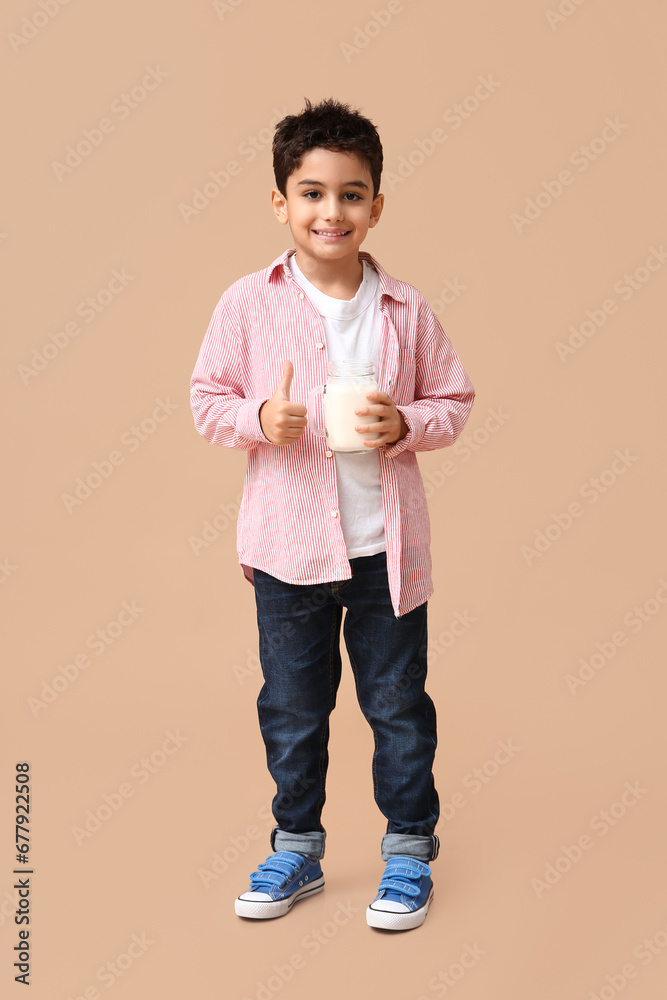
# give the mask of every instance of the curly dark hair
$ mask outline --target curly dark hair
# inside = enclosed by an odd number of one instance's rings
[[[336,151],[353,152],[367,162],[373,182],[373,199],[379,192],[383,161],[382,146],[376,126],[358,110],[352,110],[348,105],[331,98],[325,99],[315,106],[305,97],[305,108],[299,115],[287,115],[277,124],[273,140],[273,169],[278,190],[285,198],[287,178],[300,166],[303,155],[311,149],[318,147]]]

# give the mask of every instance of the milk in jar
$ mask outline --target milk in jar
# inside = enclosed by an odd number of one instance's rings
[[[375,450],[365,446],[362,441],[378,439],[377,433],[355,431],[356,424],[363,425],[376,422],[381,418],[376,414],[358,415],[354,412],[356,408],[362,408],[371,404],[366,398],[366,392],[378,390],[372,361],[347,361],[345,362],[329,362],[327,370],[327,381],[323,398],[325,425],[328,446],[334,451],[353,453],[367,453]]]

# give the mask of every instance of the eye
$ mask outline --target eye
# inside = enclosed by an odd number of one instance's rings
[[[304,192],[304,197],[309,200],[314,200],[316,199],[309,197],[313,194],[316,198],[320,196],[320,192],[313,189],[308,191]],[[344,197],[353,200],[362,200],[361,196],[354,192],[346,192]]]

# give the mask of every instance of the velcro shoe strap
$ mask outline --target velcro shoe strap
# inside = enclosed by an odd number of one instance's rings
[[[280,888],[286,884],[287,880],[284,874],[270,870],[265,872],[255,872],[251,873],[250,878],[251,889],[255,889],[262,885],[274,885]]]
[[[258,870],[250,875],[252,880],[254,876],[259,880],[268,880],[277,883],[283,882],[294,877],[296,871],[295,866],[288,862],[279,860],[270,860],[262,863],[258,865]]]
[[[411,882],[389,877],[383,877],[379,886],[379,890],[388,889],[396,891],[411,896],[417,896],[420,890],[418,886]]]
[[[263,871],[268,870],[280,871],[291,877],[302,867],[302,863],[299,859],[293,862],[289,859],[285,859],[277,856],[268,859],[258,865],[258,869]]]
[[[412,878],[420,878],[431,874],[431,868],[426,864],[421,862],[416,859],[397,858],[395,859],[390,859],[387,865],[386,872],[389,876],[397,875]]]
[[[278,861],[292,863],[295,869],[297,869],[301,867],[303,863],[303,856],[295,852],[287,851],[277,851],[266,860],[269,861]]]

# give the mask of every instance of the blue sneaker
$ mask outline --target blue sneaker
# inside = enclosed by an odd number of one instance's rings
[[[320,892],[324,887],[324,878],[319,861],[312,862],[302,854],[288,851],[277,851],[270,855],[250,876],[250,890],[239,896],[235,901],[235,911],[238,916],[260,919],[279,917],[286,914],[298,899]]]
[[[430,866],[405,854],[389,858],[376,897],[367,909],[367,923],[372,927],[394,930],[405,930],[414,928],[423,924],[434,893]]]

